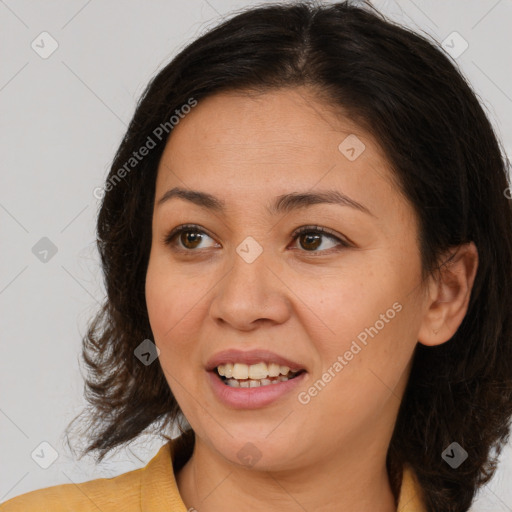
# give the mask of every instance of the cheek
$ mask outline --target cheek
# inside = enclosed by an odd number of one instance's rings
[[[150,321],[154,335],[161,338],[163,342],[162,335],[173,332],[180,319],[185,317],[190,309],[194,299],[195,285],[185,278],[170,265],[168,259],[157,250],[151,253],[146,275],[145,290],[147,308]]]
[[[176,333],[181,328],[180,319],[186,318],[187,307],[186,292],[187,288],[182,285],[179,281],[179,277],[161,262],[161,258],[151,256],[146,276],[145,290],[147,307],[149,319],[156,345],[163,351],[162,357],[165,357],[165,348],[169,341],[176,338]]]
[[[148,267],[145,286],[146,302],[149,319],[153,333],[157,339],[161,338],[164,332],[172,327],[173,320],[173,310],[176,308],[171,308],[171,304],[176,304],[173,289],[168,280],[166,275],[161,273],[155,264],[152,259]]]
[[[193,339],[190,332],[186,333],[192,326],[187,324],[186,305],[183,299],[184,292],[182,286],[176,285],[175,276],[168,272],[162,272],[155,259],[150,260],[147,273],[145,289],[147,310],[155,344],[159,350],[159,362],[170,389],[176,399],[181,404],[183,399],[182,394],[182,387],[189,377],[190,373],[185,362],[190,353],[186,341]],[[189,382],[186,387],[191,387]]]
[[[321,357],[322,365],[320,379],[334,382],[329,387],[338,397],[343,395],[343,402],[356,404],[359,399],[367,393],[375,397],[380,395],[379,391],[388,392],[386,386],[394,387],[409,361],[416,342],[415,331],[419,312],[416,303],[405,282],[395,273],[389,272],[385,275],[367,270],[367,272],[334,277],[326,282],[320,289],[310,288],[307,294],[308,302],[315,314],[315,326],[310,325],[309,335]],[[301,293],[305,294],[308,290],[304,288]]]
[[[203,322],[202,318],[206,313],[206,306],[205,295],[209,287],[206,282],[203,286],[200,279],[194,279],[172,268],[166,258],[157,255],[150,258],[147,271],[145,289],[147,310],[155,344],[160,349],[160,358],[162,365],[175,373],[184,367],[200,359],[191,357],[199,335],[200,328]],[[184,360],[190,361],[184,366]]]
[[[321,281],[295,279],[294,289],[299,297],[305,297],[304,302],[310,312],[309,316],[313,321],[309,326],[311,339],[321,343],[325,351],[339,354],[349,349],[352,340],[356,339],[358,335],[364,341],[365,329],[379,322],[378,327],[388,330],[388,324],[383,324],[379,316],[389,310],[386,320],[395,316],[396,312],[392,307],[399,294],[395,289],[395,282],[375,279],[371,272],[346,272],[341,271],[335,275],[322,277]]]

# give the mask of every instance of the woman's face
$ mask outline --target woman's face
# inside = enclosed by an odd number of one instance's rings
[[[167,382],[198,438],[223,460],[266,468],[282,469],[324,461],[341,453],[365,459],[384,454],[387,449],[425,309],[424,291],[420,283],[420,257],[414,212],[392,183],[389,165],[373,139],[347,118],[335,117],[305,89],[287,89],[254,96],[223,92],[200,101],[174,128],[161,160],[157,176],[150,259],[147,272],[146,295],[150,322]],[[226,385],[208,364],[231,363],[238,385],[250,372],[259,387],[234,387]],[[286,382],[269,376],[283,360],[290,360],[303,372]],[[172,229],[190,223],[186,231],[164,242]],[[176,193],[159,202],[168,191],[180,188],[190,196]],[[216,201],[200,199],[191,192],[212,195]],[[216,359],[216,355],[228,350],[240,352]],[[257,350],[264,352],[245,359],[244,353]],[[305,234],[294,236],[295,230],[306,227]]]

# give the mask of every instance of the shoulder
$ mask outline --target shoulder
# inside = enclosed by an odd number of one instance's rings
[[[72,483],[53,486],[33,491],[20,495],[0,504],[0,512],[80,512],[93,511],[112,512],[122,510],[131,511],[130,504],[134,505],[134,510],[139,510],[140,498],[141,477],[144,467],[110,478],[101,478],[80,483]]]
[[[167,511],[170,504],[182,512],[186,510],[181,500],[174,477],[172,459],[172,443],[168,442],[162,446],[145,467],[133,470],[111,478],[101,478],[79,483],[62,484],[33,491],[20,495],[0,504],[0,512],[140,512],[140,510],[149,510],[153,512]]]

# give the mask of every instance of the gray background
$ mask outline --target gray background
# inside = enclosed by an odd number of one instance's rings
[[[92,457],[75,460],[64,443],[63,428],[85,406],[80,365],[81,338],[104,293],[98,258],[95,247],[95,218],[99,204],[92,191],[101,185],[143,88],[158,69],[187,44],[233,10],[255,3],[230,0],[204,0],[176,1],[98,0],[48,1],[0,0],[0,48],[2,65],[0,71],[0,164],[1,168],[0,221],[2,244],[2,264],[0,268],[1,345],[0,372],[0,501],[47,486],[113,476],[145,465],[164,441],[148,435],[95,467]],[[512,0],[396,1],[374,1],[377,7],[397,21],[452,45],[457,52],[463,49],[464,39],[470,46],[455,59],[475,89],[511,157],[512,99]],[[512,511],[512,458],[510,446],[503,455],[497,476],[481,493],[472,511]],[[45,236],[58,248],[56,254],[34,254],[32,248]],[[31,456],[35,449],[49,464],[51,451],[43,442],[49,443],[59,456],[46,470],[40,467]],[[45,59],[40,54],[51,50],[51,44],[58,44],[57,50]],[[451,35],[456,30],[463,40]]]

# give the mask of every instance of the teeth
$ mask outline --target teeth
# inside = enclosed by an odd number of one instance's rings
[[[268,373],[267,365],[266,364],[262,362],[248,367],[248,374],[249,378],[254,379],[262,379],[267,377]]]
[[[253,365],[248,365],[241,363],[231,364],[233,363],[222,364],[217,367],[219,375],[224,376],[229,379],[231,378],[236,379],[251,379],[258,380],[265,379],[269,377],[277,377],[280,375],[287,375],[291,369],[286,366],[281,366],[275,363],[269,363],[261,362]]]
[[[227,363],[229,364],[221,365],[217,368],[220,375],[224,376],[227,378],[231,378],[233,373],[233,366],[235,366],[231,363]]]
[[[248,388],[261,387],[266,386],[272,384],[277,384],[280,382],[284,382],[289,380],[289,378],[280,374],[279,377],[271,379],[265,379],[257,380],[249,379],[241,380],[237,380],[234,378],[227,379],[223,382],[227,385],[231,387],[237,387]]]
[[[249,375],[249,366],[245,364],[235,363],[233,369],[233,378],[238,379],[247,379]]]
[[[280,373],[280,367],[278,364],[272,363],[268,365],[268,376],[273,377],[277,377]]]

